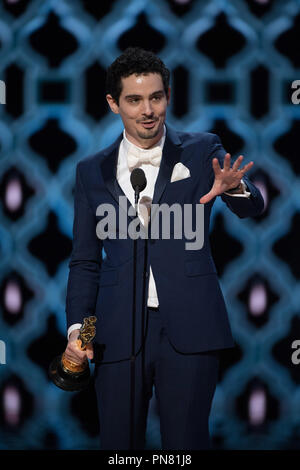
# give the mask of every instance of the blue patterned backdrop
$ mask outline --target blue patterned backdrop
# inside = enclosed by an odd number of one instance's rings
[[[54,387],[47,377],[48,362],[66,346],[65,300],[68,266],[72,243],[73,201],[75,167],[79,160],[111,143],[122,130],[122,122],[108,110],[104,95],[105,69],[127,46],[138,45],[156,52],[171,70],[173,95],[168,115],[168,123],[179,130],[216,132],[226,148],[235,158],[243,152],[246,161],[255,160],[250,176],[263,193],[266,207],[262,215],[253,219],[239,219],[219,200],[215,203],[211,231],[211,244],[227,305],[237,348],[224,354],[210,421],[214,449],[300,449],[300,365],[292,362],[292,343],[300,338],[300,252],[298,248],[300,217],[300,160],[298,155],[300,128],[300,106],[292,103],[292,82],[300,78],[300,1],[260,0],[89,0],[2,0],[0,8],[0,81],[6,104],[0,104],[0,341],[0,449],[97,449],[99,426],[95,411],[96,402],[92,387],[82,393],[66,393]],[[160,448],[158,410],[153,398],[147,430],[147,448]]]

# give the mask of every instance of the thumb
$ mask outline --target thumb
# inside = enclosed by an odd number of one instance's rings
[[[91,359],[89,360],[93,359],[94,354],[93,351],[93,347],[92,343],[89,343],[86,347],[86,352],[88,359]]]
[[[215,196],[214,192],[211,191],[209,192],[200,198],[200,204],[204,204],[208,202],[214,198]]]

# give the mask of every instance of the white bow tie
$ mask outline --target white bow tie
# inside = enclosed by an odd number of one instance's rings
[[[130,170],[143,164],[144,163],[159,167],[161,162],[162,154],[162,148],[158,146],[148,150],[147,151],[143,151],[135,147],[131,147],[128,151],[127,158],[128,166],[129,170]]]

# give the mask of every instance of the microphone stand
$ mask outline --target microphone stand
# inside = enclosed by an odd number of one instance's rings
[[[137,237],[133,241],[133,293],[132,316],[132,338],[130,364],[130,431],[129,448],[130,450],[134,449],[134,435],[135,413],[135,361],[136,357],[135,352],[135,341],[136,319],[136,288],[137,266]],[[145,188],[147,183],[145,175],[141,169],[138,168],[133,170],[130,178],[132,186],[134,190],[135,198],[135,213],[138,218],[138,202],[141,191]],[[142,349],[143,351],[144,335],[144,317],[145,299],[146,267],[145,262],[147,255],[147,247],[145,253],[143,280],[143,292],[141,321],[142,327]],[[142,373],[144,382],[144,368],[142,363],[143,368]]]
[[[130,404],[130,450],[134,450],[134,431],[135,409],[135,357],[135,336],[136,314],[136,282],[137,260],[137,238],[133,240],[133,297],[132,320],[132,339],[131,354],[130,373],[131,377]],[[138,217],[138,202],[140,190],[138,184],[135,188],[135,212]]]

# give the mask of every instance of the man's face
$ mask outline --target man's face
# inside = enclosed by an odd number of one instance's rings
[[[125,129],[127,138],[134,144],[143,148],[149,148],[157,143],[163,134],[163,127],[170,98],[170,88],[167,97],[165,94],[161,75],[157,73],[151,73],[138,75],[133,74],[128,77],[122,79],[122,90],[119,100],[119,106],[116,102],[109,94],[106,97],[112,111],[121,116]]]

